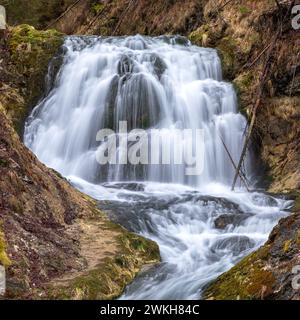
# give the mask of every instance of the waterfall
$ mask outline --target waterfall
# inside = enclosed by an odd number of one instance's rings
[[[233,181],[234,168],[222,143],[221,136],[236,163],[240,155],[246,122],[243,116],[237,112],[236,96],[232,85],[223,81],[220,61],[216,50],[196,47],[179,37],[167,38],[148,38],[137,36],[125,38],[68,38],[65,43],[66,53],[63,67],[54,88],[49,95],[36,109],[25,130],[25,142],[43,162],[59,171],[66,176],[73,175],[90,182],[109,181],[130,181],[134,180],[181,183],[189,185],[200,186],[213,181],[229,184]],[[176,164],[136,166],[118,164],[102,168],[96,161],[95,153],[97,149],[96,134],[102,127],[117,130],[120,121],[127,121],[128,129],[138,128],[147,130],[151,128],[164,129],[158,132],[159,138],[158,151],[163,149],[166,140],[184,146],[189,142],[183,137],[175,137],[176,129],[202,129],[204,138],[204,169],[202,175],[189,177],[185,174],[185,167]]]
[[[179,36],[143,37],[138,35],[130,37],[69,37],[65,39],[63,64],[54,81],[48,81],[52,86],[47,95],[34,109],[26,124],[24,138],[25,144],[46,164],[70,179],[75,186],[99,200],[111,200],[100,205],[114,212],[111,217],[131,230],[157,241],[160,246],[163,263],[140,277],[128,288],[124,298],[149,298],[160,299],[199,298],[203,285],[232,266],[242,257],[263,243],[277,220],[286,214],[287,201],[259,193],[247,193],[241,188],[238,193],[230,192],[229,187],[232,182],[235,170],[231,160],[238,164],[244,138],[246,119],[237,111],[237,100],[233,85],[222,80],[221,64],[216,50],[194,46],[185,38]],[[155,132],[156,142],[154,150],[158,163],[111,163],[100,166],[97,156],[99,149],[109,146],[107,141],[97,141],[96,137],[99,130],[107,128],[117,132],[117,138],[122,138],[119,124],[126,121],[128,130],[141,129],[148,134]],[[203,156],[203,170],[197,175],[186,175],[187,163],[176,163],[177,151],[197,150],[198,146]],[[251,165],[253,155],[249,151],[244,163],[243,172],[251,184],[254,174]],[[203,139],[199,141],[177,133],[188,129],[192,131],[201,130]],[[168,141],[170,144],[170,163],[161,162]],[[225,216],[229,222],[222,228],[218,227],[218,221]],[[154,143],[150,138],[146,148],[150,150]],[[123,149],[117,146],[118,157],[122,156]]]

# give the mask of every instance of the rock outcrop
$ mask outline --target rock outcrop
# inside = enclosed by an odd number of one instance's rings
[[[258,250],[245,258],[228,272],[222,275],[215,281],[209,285],[204,294],[204,299],[227,300],[257,299],[300,300],[300,293],[293,283],[298,284],[296,277],[300,271],[294,268],[300,265],[300,213],[281,220],[278,225],[274,228],[266,244]]]

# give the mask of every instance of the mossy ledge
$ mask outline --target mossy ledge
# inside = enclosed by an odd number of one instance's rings
[[[266,246],[246,257],[239,263],[229,271],[220,276],[217,280],[210,284],[204,293],[204,299],[211,300],[247,300],[260,299],[265,293],[270,291],[275,280],[271,270],[264,269],[263,261],[266,257],[268,253],[268,246]]]
[[[71,276],[65,281],[52,281],[45,290],[47,298],[69,300],[110,300],[118,298],[123,292],[126,286],[132,281],[145,265],[152,265],[160,262],[160,256],[158,244],[150,240],[129,232],[122,227],[108,220],[103,212],[94,209],[94,215],[92,223],[100,220],[105,221],[102,229],[106,229],[110,232],[116,232],[116,237],[117,251],[113,257],[108,257],[102,260],[100,264],[90,270],[81,272],[79,275]]]
[[[299,212],[280,220],[272,231],[266,244],[253,253],[241,260],[235,267],[220,276],[214,281],[207,286],[202,295],[204,299],[213,300],[256,300],[261,299],[290,300],[299,299],[298,291],[293,289],[292,282],[294,278],[293,267],[299,264],[300,234],[300,214]]]
[[[57,52],[63,43],[63,34],[54,30],[40,31],[31,26],[24,24],[9,29],[8,36],[6,42],[7,50],[8,54],[6,58],[6,70],[4,73],[5,85],[2,86],[2,102],[6,110],[8,115],[13,122],[15,129],[20,133],[26,116],[31,108],[37,103],[42,96],[45,88],[45,77],[48,67],[50,61]]]

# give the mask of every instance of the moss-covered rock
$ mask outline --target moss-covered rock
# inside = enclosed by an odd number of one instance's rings
[[[236,60],[238,52],[238,48],[237,43],[235,39],[229,36],[222,38],[220,42],[218,43],[217,48],[221,57],[222,65],[223,72],[226,78],[230,79],[234,78],[237,65]]]
[[[204,47],[208,46],[209,42],[209,33],[208,26],[205,25],[201,27],[189,34],[189,40],[194,44],[200,46],[204,46]]]
[[[3,94],[1,98],[2,103],[7,111],[8,115],[12,120],[18,132],[20,133],[24,119],[27,114],[29,109],[35,105],[42,96],[45,86],[45,77],[49,62],[61,46],[63,42],[63,35],[55,30],[39,31],[28,25],[20,25],[10,30],[7,41],[7,46],[9,54],[7,58],[7,79],[6,84],[2,84],[2,90]]]
[[[10,267],[11,262],[6,252],[6,245],[4,237],[3,231],[1,231],[2,223],[0,223],[0,265],[1,265],[7,268],[9,265]]]
[[[265,247],[250,255],[245,258],[228,272],[222,275],[205,290],[204,299],[225,300],[237,300],[260,299],[262,295],[271,290],[274,282],[274,277],[271,270],[264,268],[263,260],[265,259],[268,253],[268,247]]]
[[[134,278],[144,265],[159,263],[160,259],[159,249],[157,244],[150,240],[129,232],[122,227],[107,220],[106,219],[105,228],[110,231],[117,232],[117,251],[114,256],[105,258],[100,264],[93,268],[82,272],[78,274],[71,275],[71,279],[49,285],[47,298],[60,299],[101,300],[110,300],[119,297],[123,292],[125,288]],[[94,213],[99,217],[99,212]]]
[[[233,81],[233,83],[235,87],[239,101],[240,110],[247,113],[252,102],[252,98],[251,95],[253,91],[253,88],[255,88],[257,81],[257,74],[249,70],[238,75]]]
[[[287,300],[300,298],[299,291],[293,289],[291,283],[294,276],[292,272],[293,267],[299,264],[300,232],[300,214],[298,213],[280,220],[279,224],[273,229],[266,244],[255,252],[246,257],[230,270],[219,277],[206,288],[203,295],[205,299],[225,300],[248,299],[276,299]]]
[[[294,212],[300,212],[300,196],[298,197],[297,197],[295,201],[291,210]]]

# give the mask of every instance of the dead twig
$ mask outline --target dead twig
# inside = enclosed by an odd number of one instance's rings
[[[290,94],[288,95],[292,96],[292,91],[294,87],[295,75],[296,75],[297,65],[295,65],[294,68],[293,76],[290,89]],[[299,51],[296,58],[296,63],[297,63],[300,53]]]
[[[219,136],[221,141],[232,164],[235,170],[237,170],[237,167],[227,147],[222,137],[221,136],[220,134]],[[249,189],[246,181],[246,177],[244,177],[241,173],[241,171],[239,171],[239,176],[241,180],[244,184],[248,192],[249,192]]]
[[[131,6],[131,5],[135,3],[135,0],[131,0],[131,2],[130,0],[127,6],[121,15],[121,16],[117,24],[117,25],[114,30],[112,34],[112,36],[114,36],[119,28],[121,24],[122,23],[125,16],[129,10]]]
[[[46,29],[48,29],[54,25],[55,24],[69,12],[83,0],[77,0],[69,7],[56,19],[48,25],[47,25]]]
[[[104,14],[106,7],[105,5],[94,18],[88,25],[84,30],[84,32],[82,33],[86,34],[91,28],[98,19]]]
[[[269,51],[267,56],[265,65],[261,76],[260,79],[258,87],[258,93],[256,101],[252,109],[252,116],[248,131],[246,136],[241,155],[236,171],[233,182],[232,186],[232,190],[234,190],[236,182],[239,176],[239,173],[241,169],[248,147],[249,141],[250,143],[252,133],[256,119],[256,116],[257,110],[260,106],[263,93],[263,88],[267,77],[268,71],[269,73],[271,55],[272,53],[277,40],[281,32],[279,27],[277,32],[273,39],[272,44],[269,48]]]

